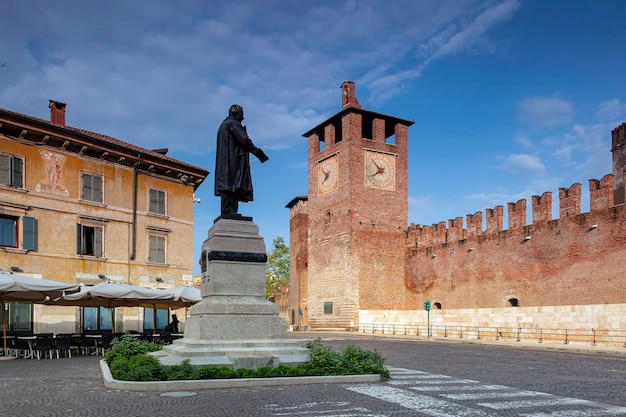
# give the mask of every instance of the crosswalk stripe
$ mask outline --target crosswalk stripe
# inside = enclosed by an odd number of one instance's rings
[[[519,417],[601,417],[624,416],[626,415],[626,407],[619,407],[619,409],[610,409],[576,410],[558,411],[550,412],[530,413],[520,414]]]
[[[443,375],[431,374],[423,374],[417,375],[406,374],[402,375],[394,375],[394,379],[403,380],[405,379],[418,380],[443,379],[449,378],[452,379],[452,377]]]
[[[501,385],[482,384],[478,381],[434,374],[402,368],[390,368],[392,379],[382,386],[370,384],[346,386],[348,390],[401,406],[428,416],[439,417],[498,417],[505,409],[521,417],[609,417],[626,416],[626,407],[613,406],[580,399],[561,397],[546,393],[517,389]],[[547,407],[559,407],[570,408],[577,405],[576,409],[534,412],[528,411],[521,413],[524,408]],[[472,403],[460,404],[452,401],[467,401]],[[331,417],[340,417],[336,413]]]
[[[503,392],[476,393],[448,394],[440,394],[440,396],[446,398],[454,400],[481,400],[495,398],[509,398],[531,396],[545,396],[551,394],[548,394],[530,391],[523,391]]]
[[[412,384],[415,385],[409,388],[415,391],[432,392],[459,391],[480,391],[503,390],[508,390],[512,388],[501,385],[466,385],[452,386],[436,385],[431,387],[420,385],[416,385]]]
[[[475,391],[498,390],[508,390],[512,389],[509,387],[498,385],[477,385],[445,386],[440,385],[434,386],[424,386],[421,385],[417,386],[412,386],[408,388],[418,391],[429,392],[461,391]],[[413,381],[413,385],[416,383]]]
[[[347,387],[351,391],[366,395],[399,405],[408,409],[422,413],[426,415],[440,417],[493,417],[496,415],[480,410],[460,405],[433,397],[411,393],[406,391],[389,386],[382,386],[367,384]]]
[[[527,408],[549,406],[572,405],[589,404],[590,401],[571,398],[556,398],[552,399],[527,400],[515,401],[492,402],[486,403],[478,403],[478,405],[494,409],[502,410],[507,409]]]

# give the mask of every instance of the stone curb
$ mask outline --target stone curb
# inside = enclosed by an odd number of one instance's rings
[[[245,388],[290,385],[321,384],[352,383],[367,383],[380,382],[384,379],[379,374],[365,375],[327,376],[295,377],[263,378],[235,379],[191,380],[171,381],[150,381],[144,382],[126,381],[122,381],[114,379],[106,362],[101,359],[100,364],[105,387],[115,389],[131,391],[149,391],[154,392],[183,391],[207,389]]]

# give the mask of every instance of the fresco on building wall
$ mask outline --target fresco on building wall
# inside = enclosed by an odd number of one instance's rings
[[[39,192],[47,193],[62,196],[68,196],[69,192],[61,183],[63,167],[66,161],[65,157],[62,155],[43,150],[40,150],[44,163],[44,168],[47,176],[37,184],[36,189]]]

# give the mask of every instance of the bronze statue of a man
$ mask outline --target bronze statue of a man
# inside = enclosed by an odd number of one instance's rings
[[[221,197],[221,217],[238,216],[238,201],[244,202],[253,201],[253,190],[250,169],[249,153],[254,155],[263,163],[269,159],[263,151],[255,146],[247,133],[246,127],[241,124],[244,118],[243,108],[235,103],[230,107],[228,116],[221,124],[217,133],[216,165],[215,170],[215,195]]]

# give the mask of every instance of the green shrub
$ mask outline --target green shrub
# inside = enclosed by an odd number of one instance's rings
[[[160,346],[154,343],[138,339],[128,334],[126,334],[118,338],[113,339],[110,345],[110,349],[105,352],[104,359],[109,366],[119,357],[124,357],[128,359],[134,356],[160,350]]]
[[[384,378],[389,378],[389,370],[384,366],[385,360],[380,354],[375,351],[369,351],[353,345],[344,347],[341,353],[334,352],[331,348],[322,344],[320,337],[306,345],[310,352],[307,363],[305,365],[308,371],[308,375],[348,375],[371,374],[379,374]]]
[[[198,379],[196,375],[198,370],[193,366],[191,364],[189,359],[184,359],[180,364],[164,367],[164,371],[166,375],[167,380],[189,380]]]
[[[132,357],[128,360],[128,365],[127,376],[129,381],[157,381],[164,380],[166,376],[164,368],[156,357],[145,354],[140,354]]]
[[[309,351],[308,359],[306,364],[308,369],[315,370],[314,375],[332,375],[337,373],[341,358],[339,353],[335,352],[329,347],[322,344],[320,338],[316,338],[315,340],[306,344]]]
[[[379,374],[384,378],[389,378],[389,372],[384,365],[385,360],[379,353],[365,350],[355,346],[347,346],[339,353],[322,344],[320,337],[306,344],[310,352],[306,363],[295,367],[281,365],[275,368],[267,366],[256,369],[234,369],[212,365],[208,365],[197,367],[191,365],[190,360],[186,359],[177,365],[169,366],[163,366],[156,357],[146,354],[161,349],[158,345],[148,342],[136,340],[130,336],[125,336],[112,342],[110,350],[105,353],[105,360],[110,368],[112,376],[116,379],[130,381],[185,380],[213,379],[287,377],[310,376],[326,376],[372,374]]]
[[[390,377],[388,369],[384,367],[385,360],[378,352],[365,350],[356,346],[350,345],[343,348],[339,366],[341,374],[347,375],[368,374],[379,374],[386,379]]]
[[[112,362],[108,363],[113,378],[120,380],[129,380],[128,373],[128,362],[129,358],[122,356],[117,356]]]

